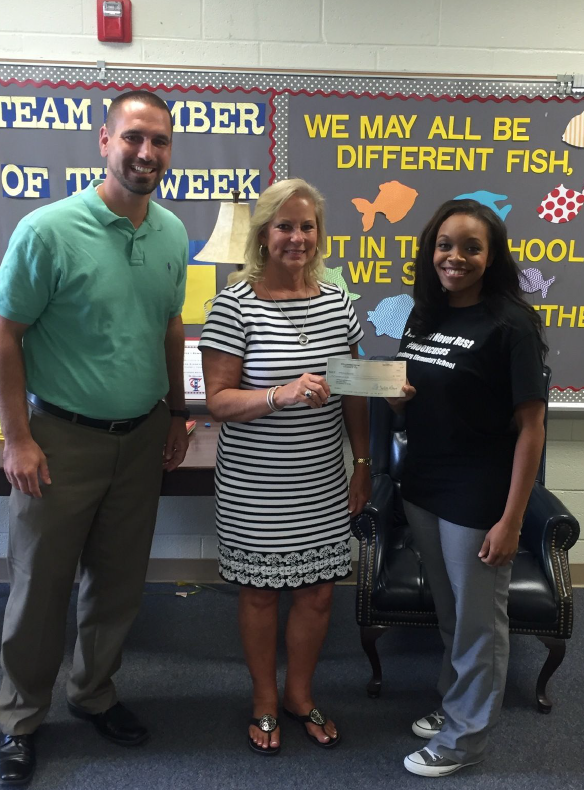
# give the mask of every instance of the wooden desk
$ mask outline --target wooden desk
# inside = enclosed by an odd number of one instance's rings
[[[179,468],[170,473],[164,473],[161,492],[162,496],[214,496],[214,477],[217,442],[220,425],[204,415],[196,415],[197,427],[190,437],[189,447],[185,459]],[[2,465],[0,469],[0,496],[9,496],[11,488],[4,474]],[[0,465],[3,457],[4,442],[0,440]],[[210,422],[211,427],[205,428],[205,422]]]

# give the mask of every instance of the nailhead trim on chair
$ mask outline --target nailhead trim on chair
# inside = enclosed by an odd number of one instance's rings
[[[362,544],[366,547],[367,551],[359,552],[363,559],[362,572],[364,576],[365,582],[364,586],[366,603],[366,623],[362,625],[371,625],[372,608],[371,604],[372,594],[372,587],[373,567],[376,548],[376,533],[374,520],[369,516],[361,516],[369,519],[371,539],[370,543],[363,537]],[[358,605],[359,621],[361,621],[363,613],[362,608],[362,600],[363,596],[358,596]],[[367,552],[367,558],[364,557]]]
[[[361,588],[366,588],[367,584],[365,562],[366,542],[363,537],[360,542],[359,561],[359,578],[362,582]],[[358,594],[357,601],[357,610],[358,622],[361,622],[362,618],[362,596]]]
[[[436,623],[423,623],[408,621],[402,621],[398,623],[388,623],[386,619],[377,619],[388,615],[411,614],[427,615],[428,611],[420,610],[394,610],[382,613],[375,611],[372,606],[372,585],[373,569],[376,551],[376,533],[374,520],[368,516],[361,516],[369,519],[371,538],[370,544],[364,536],[361,541],[362,547],[359,570],[364,580],[363,589],[364,595],[358,595],[358,620],[362,626],[368,626],[377,625],[389,628],[397,626],[427,627],[437,627]],[[557,546],[557,536],[559,529],[559,524],[554,528],[550,552],[554,571],[554,580],[560,602],[559,611],[559,629],[542,629],[512,628],[511,633],[532,635],[551,636],[564,639],[571,636],[573,625],[573,608],[570,604],[569,600],[572,589],[566,552],[564,547],[569,541],[568,535],[560,547]],[[366,622],[362,623],[363,615],[363,597],[366,604]],[[565,632],[566,620],[568,628]]]
[[[437,623],[423,623],[407,621],[394,622],[390,622],[378,620],[374,620],[370,625],[379,625],[388,628],[407,626],[425,628],[436,628],[438,627]],[[560,638],[557,631],[541,630],[535,630],[512,628],[509,633],[518,634],[524,634],[536,636],[540,635],[543,636],[554,636]]]

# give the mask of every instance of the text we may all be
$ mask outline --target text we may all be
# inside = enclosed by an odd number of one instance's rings
[[[387,169],[394,161],[401,170],[474,171],[486,171],[495,151],[494,147],[474,144],[470,146],[366,144],[337,144],[337,169],[367,169],[380,166]],[[430,141],[459,141],[477,143],[487,137],[489,142],[525,143],[530,141],[529,127],[531,118],[499,116],[494,118],[488,134],[477,132],[473,117],[444,116],[436,115],[427,130],[420,131],[419,126],[427,123],[416,114],[408,115],[360,115],[358,120],[359,138],[363,140],[380,139],[411,140],[415,131]],[[559,171],[570,176],[573,171],[569,163],[569,150],[548,150],[541,148],[513,147],[506,151],[505,172],[553,173]],[[350,120],[350,114],[304,114],[304,120],[308,136],[312,138],[350,139],[352,132],[346,127]]]

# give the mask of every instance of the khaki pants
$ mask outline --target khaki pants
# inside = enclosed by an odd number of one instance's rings
[[[49,710],[53,686],[63,657],[67,611],[77,565],[81,575],[77,612],[78,634],[67,692],[68,700],[91,713],[103,712],[117,702],[112,676],[120,668],[122,644],[139,609],[156,518],[162,471],[162,454],[170,420],[166,406],[160,403],[148,418],[133,431],[122,435],[80,426],[32,408],[30,422],[32,435],[47,457],[52,484],[43,487],[40,501],[13,489],[11,494],[8,561],[11,589],[4,620],[2,647],[3,682],[0,688],[0,729],[7,734],[30,734],[39,726]]]

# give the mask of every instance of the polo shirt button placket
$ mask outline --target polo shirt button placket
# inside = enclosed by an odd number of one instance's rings
[[[130,266],[139,266],[144,265],[145,261],[144,253],[142,248],[141,239],[145,237],[143,233],[140,237],[136,238],[135,234],[132,241],[131,255],[130,260]]]

